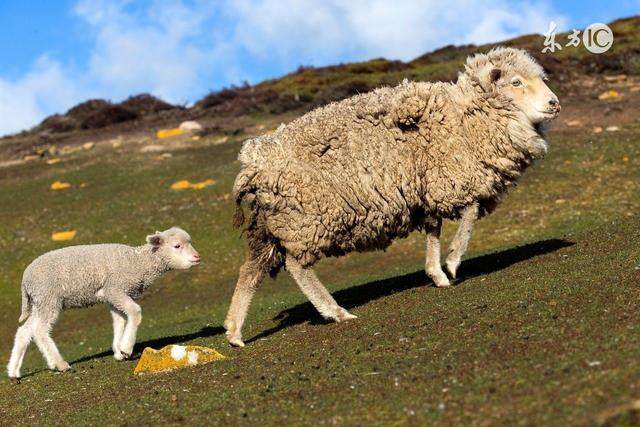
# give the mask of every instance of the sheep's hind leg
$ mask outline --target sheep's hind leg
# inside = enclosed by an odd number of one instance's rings
[[[430,224],[426,226],[427,242],[425,269],[427,274],[433,281],[437,287],[446,287],[450,286],[450,283],[440,264],[440,239],[442,220],[438,218],[434,224]]]
[[[116,309],[115,307],[111,306],[110,311],[113,321],[113,329],[114,333],[112,345],[113,355],[116,360],[123,360],[124,356],[120,349],[120,343],[122,339],[125,326],[126,322],[126,318],[123,313]]]
[[[468,207],[463,211],[460,224],[454,237],[449,246],[449,253],[446,260],[446,267],[452,278],[456,278],[457,270],[461,262],[461,259],[467,249],[470,238],[473,230],[474,224],[478,217],[479,207],[477,203]]]
[[[339,306],[331,295],[317,277],[311,268],[303,268],[297,260],[287,254],[286,263],[286,267],[302,291],[322,316],[325,318],[334,320],[338,322],[356,318],[357,316],[351,314],[345,309]]]
[[[20,370],[24,356],[33,337],[33,322],[34,318],[30,317],[23,325],[19,327],[16,333],[15,340],[7,370],[8,375],[10,379],[16,379],[20,378]]]
[[[241,330],[247,314],[249,306],[256,290],[264,278],[265,274],[260,265],[251,258],[250,258],[240,267],[239,276],[229,309],[224,324],[227,339],[232,346],[243,347],[244,345],[242,338]]]
[[[33,327],[33,334],[36,344],[40,350],[44,357],[49,369],[56,370],[63,372],[70,369],[70,365],[64,360],[50,335],[51,329],[57,318],[57,312],[55,315],[51,314],[49,315],[41,313],[30,314],[35,317]]]

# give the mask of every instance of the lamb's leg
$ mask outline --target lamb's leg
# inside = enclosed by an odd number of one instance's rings
[[[64,360],[50,335],[51,329],[57,318],[57,313],[50,312],[52,313],[42,313],[32,314],[35,318],[33,328],[33,336],[36,344],[42,353],[50,370],[53,369],[63,372],[70,369],[70,365]]]
[[[30,317],[24,324],[17,329],[14,345],[11,353],[10,360],[7,367],[8,376],[12,379],[16,379],[20,378],[20,370],[24,356],[33,337],[33,317]]]
[[[437,287],[447,287],[451,285],[446,275],[441,268],[440,259],[440,239],[442,220],[438,219],[435,224],[430,224],[426,226],[427,242],[425,269],[427,274],[433,281]]]
[[[466,208],[462,214],[460,224],[454,237],[449,247],[449,253],[446,260],[446,268],[454,279],[456,277],[456,273],[461,261],[461,259],[467,249],[468,245],[473,230],[474,222],[478,219],[479,207],[477,203]]]
[[[224,324],[227,331],[226,336],[230,344],[234,346],[243,347],[244,345],[242,338],[241,330],[247,314],[250,303],[256,290],[264,278],[265,274],[261,267],[251,257],[240,267],[239,276],[229,309]]]
[[[317,277],[311,268],[303,268],[296,259],[288,255],[286,259],[286,267],[289,272],[297,283],[302,291],[307,297],[322,316],[325,318],[334,320],[338,322],[356,318],[357,316],[351,314],[345,309],[339,306],[331,295]]]
[[[113,321],[113,327],[114,333],[112,345],[113,355],[116,360],[123,360],[124,358],[120,350],[120,343],[122,339],[125,326],[126,322],[126,318],[123,313],[111,306],[110,310]]]
[[[136,339],[137,330],[142,319],[141,308],[134,300],[124,293],[119,293],[115,294],[109,294],[105,296],[110,305],[126,315],[126,324],[120,340],[118,347],[123,358],[127,359],[131,357]]]

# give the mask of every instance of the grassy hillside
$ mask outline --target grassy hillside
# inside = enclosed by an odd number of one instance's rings
[[[435,289],[423,273],[424,237],[418,233],[394,244],[388,251],[353,255],[319,262],[317,272],[339,302],[360,318],[343,324],[324,323],[286,274],[265,282],[252,306],[244,333],[248,347],[234,350],[227,345],[221,327],[245,250],[243,236],[231,228],[232,202],[228,196],[239,164],[235,161],[241,140],[297,116],[299,110],[242,114],[233,119],[238,132],[218,128],[197,139],[186,137],[156,141],[151,127],[110,128],[90,133],[96,147],[65,154],[43,154],[42,159],[0,167],[0,359],[7,362],[20,308],[19,286],[22,270],[37,255],[67,243],[51,241],[51,232],[73,229],[78,233],[72,244],[113,241],[139,245],[150,231],[178,224],[190,232],[203,258],[202,266],[187,272],[173,272],[154,285],[142,301],[143,315],[136,352],[177,342],[212,346],[228,357],[223,362],[155,376],[133,377],[135,361],[115,362],[110,353],[111,321],[105,306],[65,312],[52,335],[74,371],[62,374],[49,372],[34,345],[26,355],[21,385],[0,380],[0,420],[4,423],[153,424],[354,424],[557,425],[637,422],[640,381],[640,306],[640,120],[640,82],[632,73],[609,78],[581,72],[572,81],[552,80],[562,90],[563,113],[550,137],[552,148],[547,158],[534,166],[495,213],[479,223],[456,283],[451,289]],[[370,84],[416,72],[425,78],[455,73],[467,48],[446,49],[417,59],[414,65],[372,61],[361,71],[362,64],[343,65],[332,71],[305,70],[263,85],[301,99],[340,85],[357,73]],[[170,190],[171,183],[183,179],[200,181],[211,177],[217,184],[201,190]],[[56,180],[72,183],[70,190],[52,191],[49,185]],[[598,100],[604,90],[617,90],[615,99]],[[448,242],[455,225],[447,223],[444,240]],[[50,166],[43,161],[55,157],[61,160]],[[625,50],[640,48],[634,40]],[[69,145],[83,140],[74,136]],[[582,61],[577,57],[558,61]]]

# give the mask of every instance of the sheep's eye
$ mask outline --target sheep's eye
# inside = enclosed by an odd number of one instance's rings
[[[518,79],[514,79],[511,83],[514,87],[518,87],[522,85],[522,82]]]
[[[178,249],[182,246],[179,244],[178,244],[174,245],[175,250],[176,249]]]

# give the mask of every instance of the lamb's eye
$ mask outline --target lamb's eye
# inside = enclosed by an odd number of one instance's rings
[[[514,79],[511,83],[514,87],[518,87],[522,85],[522,82],[518,79]]]
[[[174,245],[175,250],[176,249],[178,249],[182,246],[179,244],[178,244]]]

